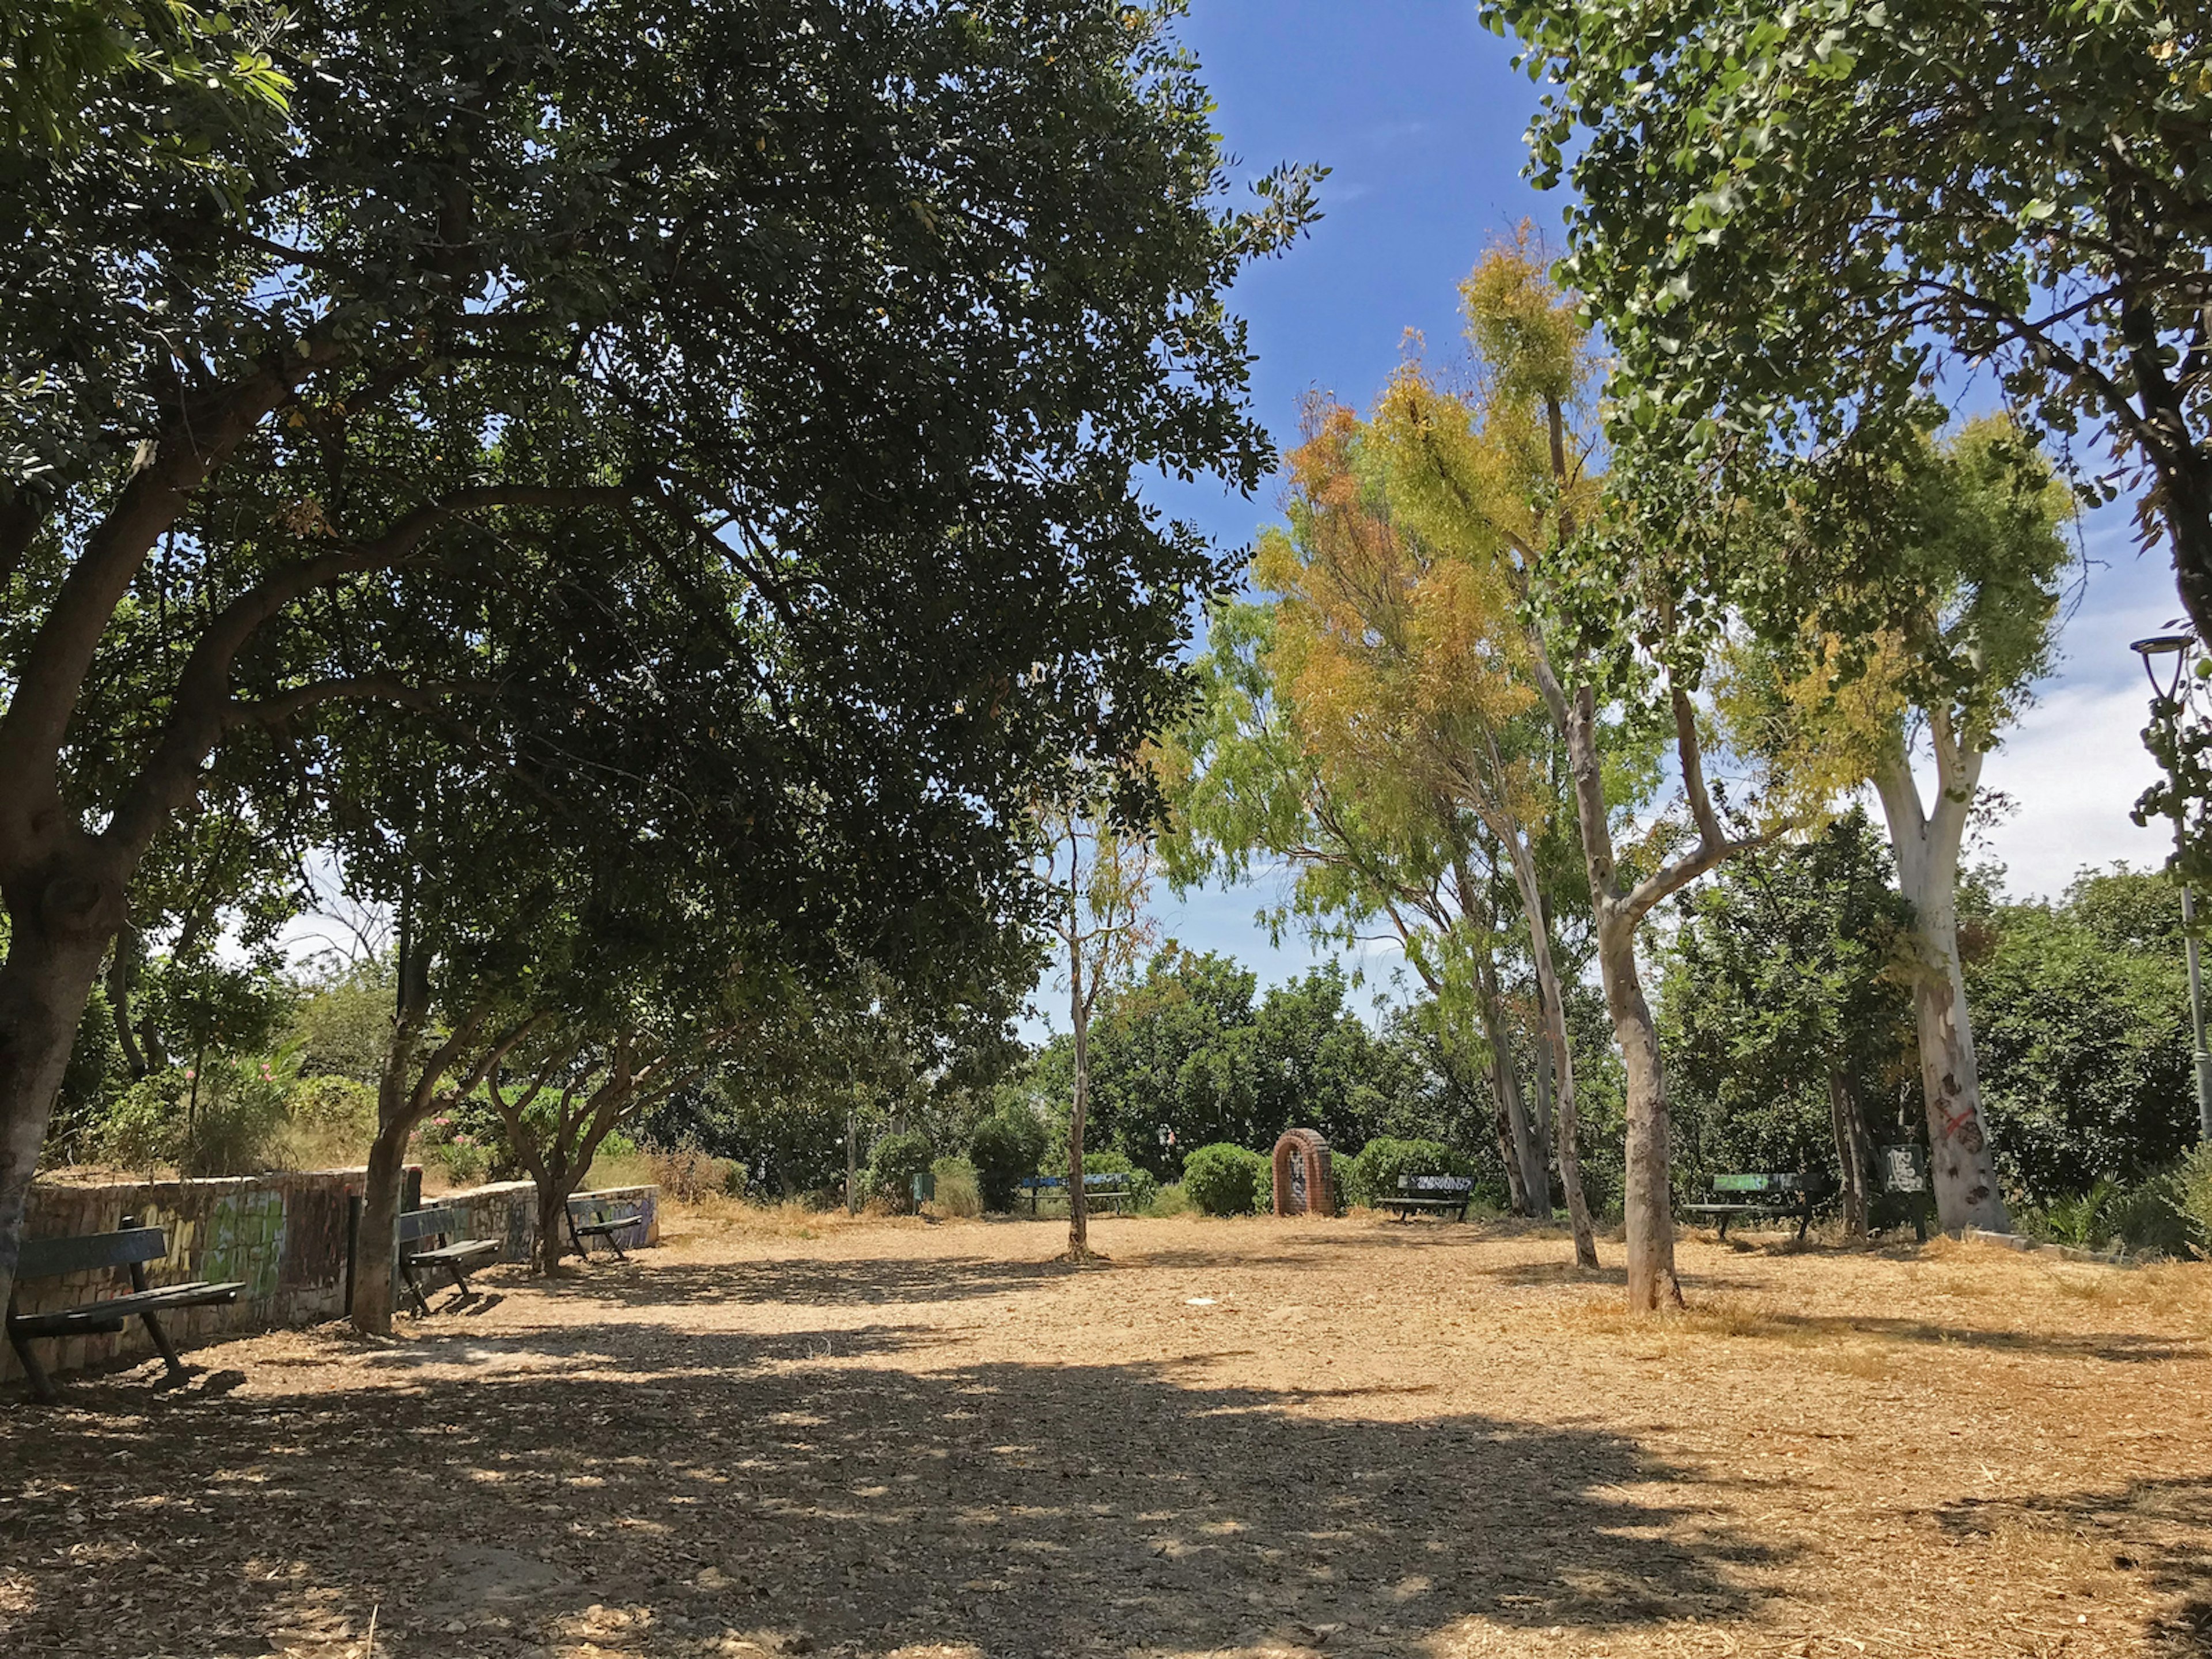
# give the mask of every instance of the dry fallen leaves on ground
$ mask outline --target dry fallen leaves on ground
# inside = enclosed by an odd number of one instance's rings
[[[1540,1229],[1377,1222],[1110,1220],[1093,1224],[1110,1266],[1054,1266],[1054,1224],[762,1219],[716,1213],[627,1266],[599,1261],[548,1284],[509,1270],[386,1344],[327,1330],[241,1338],[198,1350],[189,1387],[157,1391],[152,1368],[70,1382],[64,1408],[0,1407],[0,1655],[362,1657],[373,1613],[379,1659],[703,1659],[804,1652],[962,1659],[1056,1655],[2088,1655],[2212,1652],[2212,1269],[2063,1266],[1978,1246],[1797,1251],[1771,1236],[1682,1248],[1692,1313],[1648,1325],[1620,1316],[1619,1273],[1577,1274],[1563,1237]]]

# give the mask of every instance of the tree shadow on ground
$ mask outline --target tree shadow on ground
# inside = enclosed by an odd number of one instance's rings
[[[1760,1336],[1832,1338],[1856,1334],[1899,1342],[1963,1346],[2048,1358],[2096,1360],[2114,1364],[2137,1364],[2203,1358],[2206,1346],[2203,1340],[2124,1332],[2054,1332],[1983,1328],[1911,1318],[1859,1315],[1817,1316],[1778,1311],[1757,1313],[1746,1321],[1744,1328],[1729,1333],[1754,1338]]]
[[[80,1384],[83,1408],[13,1418],[0,1512],[0,1650],[52,1656],[156,1650],[192,1659],[250,1651],[351,1652],[375,1607],[385,1659],[492,1659],[588,1644],[647,1659],[748,1652],[742,1642],[879,1656],[913,1644],[971,1644],[992,1658],[1158,1647],[1191,1652],[1274,1645],[1425,1656],[1437,1632],[1473,1615],[1517,1630],[1568,1624],[1613,1630],[1753,1613],[1785,1550],[1717,1521],[1687,1476],[1613,1433],[1451,1413],[1398,1420],[1316,1414],[1296,1396],[1206,1385],[1194,1366],[973,1364],[930,1370],[900,1363],[912,1333],[829,1331],[768,1339],[635,1323],[579,1327],[565,1351],[524,1338],[471,1359],[466,1333],[434,1345],[461,1363],[337,1392],[310,1370],[264,1371],[252,1393],[149,1407],[132,1384]],[[806,1362],[808,1343],[836,1345],[836,1358]]]
[[[2091,1539],[2121,1571],[2142,1573],[2153,1591],[2172,1598],[2169,1613],[2144,1631],[2146,1649],[2154,1654],[2173,1656],[2212,1655],[2212,1476],[2178,1476],[2132,1481],[2107,1490],[2014,1498],[1961,1499],[1936,1510],[1936,1520],[1954,1537],[1993,1534],[2008,1528],[2073,1540]]]
[[[796,1304],[816,1307],[900,1303],[941,1303],[1006,1294],[1086,1268],[1062,1261],[1012,1262],[976,1257],[884,1257],[778,1259],[734,1262],[656,1261],[621,1263],[596,1259],[589,1269],[569,1268],[556,1276],[537,1280],[533,1289],[556,1301],[625,1308],[718,1304]]]

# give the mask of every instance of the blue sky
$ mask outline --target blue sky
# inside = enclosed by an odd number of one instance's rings
[[[1564,197],[1536,193],[1522,179],[1522,134],[1537,92],[1511,65],[1511,46],[1483,30],[1466,0],[1194,0],[1182,34],[1200,56],[1228,145],[1254,175],[1284,160],[1330,167],[1320,192],[1324,217],[1306,242],[1241,281],[1234,301],[1251,325],[1255,409],[1283,446],[1295,441],[1301,399],[1315,389],[1364,405],[1400,361],[1411,330],[1442,360],[1460,349],[1455,288],[1487,243],[1527,218],[1557,240]],[[2061,668],[1984,775],[2016,807],[1988,836],[1985,851],[2007,864],[2015,893],[2056,893],[2082,864],[2158,860],[2164,840],[2129,823],[2126,811],[2153,769],[2138,741],[2148,690],[2127,641],[2160,629],[2179,609],[2163,551],[2136,555],[2123,514],[2113,511],[2083,526],[2089,562],[2063,635]],[[1233,953],[1275,983],[1319,959],[1300,939],[1273,949],[1252,917],[1279,888],[1268,881],[1256,887],[1166,897],[1157,907],[1164,932],[1189,947]],[[1276,515],[1273,489],[1249,501],[1214,489],[1162,489],[1161,503],[1234,547]],[[1370,951],[1369,982],[1387,985],[1392,957]],[[1048,981],[1037,1000],[1049,1018],[1059,999]]]

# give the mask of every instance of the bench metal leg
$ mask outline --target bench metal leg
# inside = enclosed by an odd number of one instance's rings
[[[182,1380],[187,1375],[186,1369],[156,1315],[149,1310],[142,1314],[141,1317],[167,1367],[169,1376],[173,1380]]]
[[[156,1314],[149,1310],[140,1316],[158,1352],[165,1362],[171,1379],[180,1380],[186,1375],[185,1368]],[[134,1292],[143,1293],[149,1288],[143,1262],[129,1263],[128,1271]],[[125,1225],[131,1225],[135,1218],[125,1217]]]
[[[13,1328],[13,1302],[10,1298],[9,1340],[22,1367],[34,1398],[41,1404],[53,1405],[58,1403],[58,1397],[49,1376],[33,1351],[32,1343],[35,1339],[18,1334]]]
[[[605,1236],[609,1245],[614,1250],[618,1261],[627,1261],[628,1258],[621,1245],[617,1237],[611,1232]]]
[[[418,1316],[428,1316],[431,1311],[411,1261],[403,1256],[400,1266],[402,1280],[414,1304]]]
[[[1729,1217],[1724,1212],[1720,1218],[1718,1227],[1718,1237],[1721,1241],[1725,1241]]]

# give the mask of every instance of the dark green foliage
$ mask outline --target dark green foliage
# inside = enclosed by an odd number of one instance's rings
[[[1371,1140],[1352,1158],[1336,1158],[1334,1165],[1341,1201],[1346,1206],[1369,1206],[1395,1194],[1401,1176],[1444,1175],[1473,1176],[1475,1172],[1469,1159],[1434,1140],[1378,1138]]]
[[[1104,996],[1090,1027],[1091,1142],[1116,1144],[1161,1178],[1173,1178],[1186,1148],[1218,1141],[1269,1146],[1290,1127],[1316,1127],[1335,1148],[1355,1149],[1375,1133],[1457,1126],[1473,1139],[1486,1130],[1443,1074],[1440,1057],[1418,1023],[1394,1019],[1378,1036],[1347,1006],[1351,986],[1340,967],[1329,963],[1255,999],[1255,976],[1229,958],[1169,948],[1156,957],[1142,981]],[[1048,1097],[1065,1098],[1072,1054],[1062,1036],[1046,1046],[1034,1071],[1036,1086]]]
[[[2119,868],[2081,875],[2058,903],[1984,903],[1963,912],[1965,974],[1988,1114],[2006,1183],[2033,1206],[2083,1194],[2100,1176],[2131,1187],[2179,1159],[2196,1139],[2197,1126],[2191,1064],[2186,973],[2181,942],[2179,890],[2168,878]]]
[[[1684,921],[1672,944],[1662,989],[1661,1024],[1675,1134],[1674,1177],[1681,1191],[1700,1190],[1715,1172],[1838,1169],[1830,1086],[1839,1077],[1877,1145],[1913,1136],[1920,1109],[1909,994],[1893,969],[1909,912],[1891,888],[1889,858],[1863,812],[1855,809],[1808,843],[1748,854],[1726,867],[1713,884],[1681,901]]]
[[[1215,1216],[1249,1214],[1255,1208],[1263,1176],[1268,1172],[1268,1160],[1261,1154],[1228,1142],[1200,1146],[1184,1159],[1182,1183],[1186,1196],[1205,1214]]]
[[[994,1212],[1011,1212],[1018,1199],[1018,1182],[1038,1172],[1048,1139],[1045,1126],[1032,1110],[1018,1103],[1010,1103],[977,1121],[969,1139],[969,1158],[974,1165],[984,1208]]]
[[[47,1129],[46,1156],[56,1163],[76,1163],[95,1154],[106,1117],[132,1082],[117,1035],[111,1008],[104,992],[96,989],[88,1000]]]
[[[1127,1212],[1142,1214],[1151,1208],[1162,1184],[1156,1176],[1115,1146],[1094,1149],[1086,1145],[1084,1169],[1086,1176],[1118,1175],[1127,1177],[1129,1194],[1123,1206]],[[1046,1172],[1065,1175],[1065,1164]]]
[[[888,1200],[897,1208],[909,1208],[913,1201],[913,1185],[916,1177],[931,1173],[937,1158],[934,1146],[929,1136],[923,1131],[908,1131],[884,1135],[871,1152],[865,1175],[866,1188],[871,1194]]]

